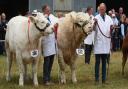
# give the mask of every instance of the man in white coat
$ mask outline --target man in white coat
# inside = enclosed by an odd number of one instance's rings
[[[90,59],[91,53],[93,47],[94,41],[94,31],[93,31],[85,38],[84,42],[85,46],[85,63],[89,63],[88,64],[90,63]],[[89,6],[86,11],[91,17],[91,20],[94,20],[94,16],[92,15],[93,13],[93,8]]]
[[[53,33],[51,34],[50,34],[44,37],[42,41],[43,49],[44,62],[43,67],[43,80],[45,85],[51,85],[52,84],[51,81],[51,77],[50,79],[52,67],[54,59],[54,55],[56,54],[56,48],[55,43],[56,45],[55,34]],[[44,5],[42,8],[43,13],[46,15],[47,15],[47,19],[48,19],[50,24],[54,26],[57,22],[58,20],[58,18],[51,14],[50,9],[50,8],[48,5]]]
[[[106,14],[106,5],[103,3],[101,3],[99,7],[99,14],[95,16],[95,17],[97,24],[95,24],[96,26],[95,25],[96,30],[95,35],[94,50],[95,58],[96,59],[95,62],[95,78],[96,84],[99,83],[99,72],[100,60],[102,63],[102,82],[103,84],[106,83],[106,63],[108,56],[110,53],[110,48],[111,40],[110,36],[111,28],[113,24],[113,22],[111,18],[111,17]]]

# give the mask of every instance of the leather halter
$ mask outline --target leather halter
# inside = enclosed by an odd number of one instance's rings
[[[80,27],[85,35],[89,34],[84,31],[84,26],[88,24],[90,22],[86,21],[81,25],[79,23],[75,23],[76,26]]]
[[[45,29],[51,25],[48,23],[46,25],[43,29],[39,28],[36,23],[34,23],[35,27],[41,32],[47,30]]]

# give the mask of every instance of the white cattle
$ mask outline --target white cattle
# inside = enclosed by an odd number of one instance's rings
[[[26,17],[22,16],[18,16],[14,17],[8,22],[6,35],[5,40],[5,44],[7,56],[7,73],[6,80],[9,81],[10,79],[10,73],[12,62],[15,58],[19,67],[20,76],[19,81],[19,85],[22,86],[24,85],[24,79],[27,74],[27,64],[32,63],[33,81],[34,85],[36,86],[38,85],[37,72],[37,67],[40,55],[41,55],[41,49],[40,51],[41,45],[40,40],[41,36],[45,34],[49,34],[53,32],[53,31],[48,21],[42,13],[37,12],[37,15],[35,16]]]
[[[76,50],[80,45],[84,38],[92,31],[93,27],[93,22],[92,22],[90,17],[89,15],[82,12],[77,12],[79,13],[73,12],[72,12],[68,14],[67,13],[65,17],[61,19],[61,20],[58,24],[57,38],[58,48],[58,60],[60,68],[60,75],[61,83],[66,83],[65,68],[65,63],[69,65],[71,69],[72,75],[72,82],[75,83],[77,82],[75,71],[76,67],[75,63],[76,61]]]

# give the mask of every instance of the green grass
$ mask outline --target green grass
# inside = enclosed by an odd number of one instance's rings
[[[90,65],[86,64],[84,64],[84,56],[79,56],[77,59],[77,77],[78,83],[76,84],[72,84],[71,79],[71,73],[69,67],[66,67],[67,84],[63,85],[58,83],[58,65],[57,60],[55,60],[52,73],[52,79],[55,83],[55,85],[51,86],[44,86],[42,80],[42,67],[43,61],[42,59],[39,65],[38,75],[39,85],[38,87],[34,87],[31,77],[31,69],[29,65],[29,72],[30,79],[26,81],[24,87],[19,87],[18,85],[18,81],[19,75],[18,68],[15,62],[13,62],[12,71],[12,80],[9,82],[8,83],[5,79],[6,69],[6,58],[4,56],[0,56],[0,89],[128,89],[128,64],[126,64],[125,71],[125,75],[123,76],[122,77],[121,72],[122,54],[119,52],[115,52],[117,53],[112,53],[111,58],[110,65],[110,69],[109,74],[107,79],[108,85],[104,85],[104,86],[100,83],[99,85],[95,85],[94,78],[94,61],[95,63],[94,55],[92,55],[91,62],[91,64]],[[101,77],[101,74],[100,75]]]

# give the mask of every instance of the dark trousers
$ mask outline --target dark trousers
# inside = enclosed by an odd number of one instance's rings
[[[112,50],[114,51],[118,51],[116,50],[120,49],[120,43],[119,38],[113,38],[112,40],[113,46]]]
[[[43,71],[43,81],[45,82],[50,81],[50,76],[51,72],[54,59],[54,55],[49,56],[45,57],[44,58]]]
[[[95,57],[96,61],[95,59],[95,81],[99,81],[99,73],[100,65],[100,61],[102,61],[102,81],[103,83],[106,79],[106,64],[108,57],[109,54],[96,54]]]
[[[89,65],[90,61],[91,53],[92,49],[92,45],[85,44],[85,63],[88,63]]]
[[[0,42],[0,54],[4,54],[2,53],[6,51],[5,50],[4,42]]]
[[[120,38],[120,51],[122,49],[123,39],[124,38]]]

